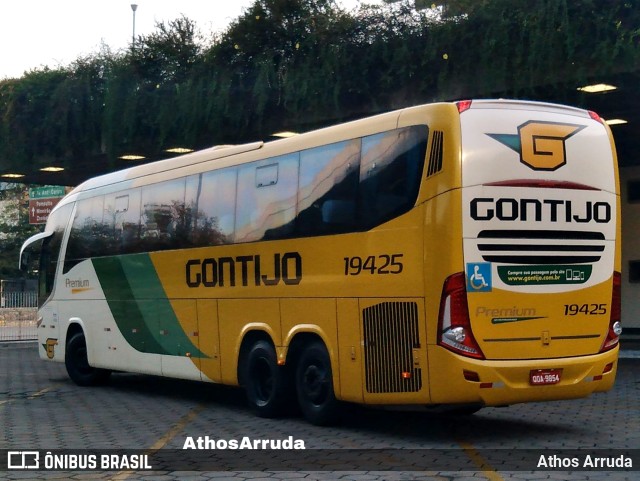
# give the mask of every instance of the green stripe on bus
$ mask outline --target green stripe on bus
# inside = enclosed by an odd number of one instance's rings
[[[174,311],[148,254],[138,254],[119,257],[125,275],[129,281],[133,296],[137,300],[140,311],[155,339],[162,347],[165,353],[171,355],[185,355],[186,352],[190,352],[192,357],[206,357],[191,341],[185,333]]]
[[[141,352],[156,353],[163,353],[162,349],[149,330],[140,311],[120,262],[117,257],[104,257],[91,259],[112,314],[120,331],[128,343],[135,349]]]
[[[148,254],[131,255],[93,259],[94,266],[109,305],[118,327],[129,344],[135,349],[142,352],[183,356],[188,351],[192,357],[206,357],[191,341],[184,332],[170,302],[167,298]]]

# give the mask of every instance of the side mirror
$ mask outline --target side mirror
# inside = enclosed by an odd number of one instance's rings
[[[43,232],[34,235],[25,241],[22,246],[20,251],[19,260],[18,266],[21,271],[25,271],[29,267],[31,259],[31,251],[27,250],[31,245],[38,241],[41,241],[51,236],[54,232]]]

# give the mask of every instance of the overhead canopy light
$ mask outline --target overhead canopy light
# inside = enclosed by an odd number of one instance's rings
[[[292,137],[297,135],[299,134],[294,132],[288,131],[282,131],[284,132],[280,132],[272,134],[272,136],[277,137],[283,138],[287,138]]]
[[[50,166],[42,168],[41,167],[40,171],[45,172],[60,172],[66,170],[62,167],[53,166]]]
[[[622,119],[617,118],[613,119],[605,120],[605,123],[611,126],[614,125],[621,125],[629,123],[627,122],[629,121]]]
[[[599,93],[614,90],[618,87],[607,84],[601,83],[597,84],[588,85],[583,87],[579,87],[577,90],[589,93]]]
[[[14,179],[21,178],[25,177],[25,174],[13,173],[5,173],[7,174],[2,174],[0,177],[5,178]]]
[[[175,148],[166,149],[165,152],[171,153],[175,153],[180,154],[189,153],[194,151],[194,149],[187,148],[181,147],[173,147]]]
[[[147,158],[144,156],[131,154],[127,154],[127,155],[120,156],[119,158],[123,160],[133,160],[131,161],[137,160],[141,160]]]

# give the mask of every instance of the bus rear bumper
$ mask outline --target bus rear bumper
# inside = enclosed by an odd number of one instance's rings
[[[439,404],[478,403],[488,406],[500,406],[525,402],[571,399],[585,397],[595,392],[603,392],[611,389],[615,380],[619,346],[608,352],[595,355],[555,359],[523,360],[478,360],[466,358],[455,354],[439,346],[429,346],[428,351],[431,394],[431,402]],[[560,373],[560,380],[554,384],[532,385],[531,372],[540,370],[544,373]]]

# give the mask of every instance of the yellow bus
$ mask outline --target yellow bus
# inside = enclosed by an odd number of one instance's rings
[[[575,398],[610,389],[615,379],[620,327],[620,224],[617,161],[611,131],[597,114],[576,108],[534,102],[477,100],[412,107],[271,142],[218,147],[93,178],[74,189],[54,208],[43,232],[26,241],[22,250],[40,240],[39,350],[41,358],[65,363],[70,378],[81,386],[103,382],[113,370],[244,386],[251,406],[262,416],[276,416],[296,401],[307,420],[321,425],[334,421],[342,401],[372,405],[451,406],[462,412],[523,402]]]

